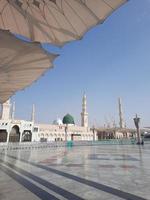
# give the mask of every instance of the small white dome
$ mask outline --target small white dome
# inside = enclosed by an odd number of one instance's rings
[[[58,118],[59,119],[54,120],[53,123],[55,125],[63,125],[63,124],[62,120]]]

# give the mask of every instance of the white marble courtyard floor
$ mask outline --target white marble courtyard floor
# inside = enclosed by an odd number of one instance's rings
[[[147,145],[140,147],[136,145],[110,145],[90,146],[66,148],[61,148],[30,150],[14,150],[6,152],[2,152],[0,155],[0,200],[52,200],[50,199],[59,200],[63,200],[67,199],[74,200],[117,200],[122,199],[135,200],[150,199],[150,145]]]

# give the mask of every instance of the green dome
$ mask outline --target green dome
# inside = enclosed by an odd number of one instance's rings
[[[76,124],[74,122],[74,118],[69,114],[68,114],[64,116],[63,120],[63,124]]]

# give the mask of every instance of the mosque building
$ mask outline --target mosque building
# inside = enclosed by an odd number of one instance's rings
[[[12,106],[9,100],[2,105],[0,124],[0,142],[40,142],[61,141],[67,141],[71,140],[75,141],[82,140],[89,140],[87,141],[93,140],[93,137],[96,138],[96,134],[95,136],[93,132],[88,126],[88,121],[87,104],[86,95],[84,95],[83,98],[82,103],[81,122],[81,126],[75,124],[74,118],[69,114],[66,114],[63,118],[63,120],[59,119],[54,120],[52,124],[44,124],[36,123],[35,120],[35,106],[33,105],[31,117],[31,121],[22,120],[18,119],[20,120],[15,119],[15,104],[14,102]]]

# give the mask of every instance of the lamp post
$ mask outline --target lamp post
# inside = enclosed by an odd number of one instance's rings
[[[65,143],[67,143],[67,134],[68,128],[68,124],[66,124],[65,129]]]
[[[137,140],[138,138],[137,144],[139,144],[140,146],[141,142],[141,138],[139,125],[140,121],[140,119],[137,115],[136,113],[136,117],[132,120],[134,120],[135,126],[137,130]]]

